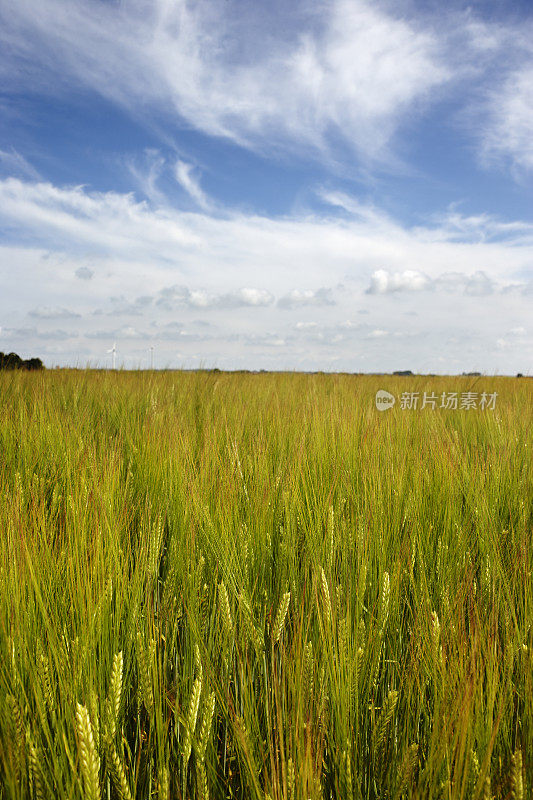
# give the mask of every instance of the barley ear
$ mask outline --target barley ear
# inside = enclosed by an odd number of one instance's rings
[[[125,768],[118,753],[114,742],[108,739],[106,745],[106,761],[110,771],[115,788],[121,800],[133,800],[133,796],[129,787]]]
[[[388,695],[384,703],[379,717],[374,730],[374,749],[376,761],[380,768],[386,745],[388,731],[397,703],[398,695],[397,691],[391,690]]]
[[[219,602],[222,618],[227,632],[230,636],[233,635],[234,630],[228,594],[224,582],[219,583]]]
[[[388,572],[384,572],[383,579],[382,589],[379,612],[379,621],[380,637],[384,633],[389,614],[390,594],[390,577]]]
[[[208,787],[206,770],[204,761],[200,760],[196,763],[197,792],[198,800],[209,800],[209,792]]]
[[[193,685],[187,718],[185,725],[185,732],[183,748],[183,767],[185,775],[192,748],[192,738],[196,725],[198,711],[202,686],[202,682],[200,678],[196,678]]]
[[[522,766],[522,752],[518,747],[512,756],[511,765],[511,777],[510,781],[511,785],[511,797],[515,800],[524,800],[525,795],[524,790]]]
[[[330,596],[328,584],[326,576],[323,568],[321,567],[320,581],[320,585],[323,605],[323,610],[325,619],[328,627],[331,625],[332,619],[332,609]]]
[[[154,704],[151,669],[151,661],[150,657],[152,653],[152,646],[147,653],[140,631],[137,635],[137,654],[139,678],[139,683],[142,699],[149,716],[152,716]]]
[[[198,742],[198,750],[199,758],[203,760],[205,757],[206,750],[214,714],[215,702],[215,693],[212,692],[204,704],[204,708]]]
[[[40,753],[29,735],[28,740],[29,768],[30,768],[30,783],[33,779],[34,795],[37,800],[45,800],[46,796],[45,784],[43,776],[42,765],[40,757]]]
[[[79,742],[80,766],[85,790],[85,794],[86,800],[100,800],[100,788],[99,779],[100,761],[96,749],[88,708],[77,702],[76,720],[76,724]]]
[[[13,695],[9,695],[7,700],[10,711],[10,725],[8,726],[9,738],[9,745],[14,765],[15,779],[18,785],[21,782],[24,770],[25,762],[25,734],[23,713],[17,700]]]
[[[287,614],[290,601],[290,592],[284,593],[284,595],[280,603],[273,627],[273,644],[276,645],[279,641],[281,637]]]
[[[117,725],[119,716],[122,693],[123,677],[123,654],[122,651],[115,655],[113,662],[111,676],[111,680],[109,692],[110,709],[115,727]]]

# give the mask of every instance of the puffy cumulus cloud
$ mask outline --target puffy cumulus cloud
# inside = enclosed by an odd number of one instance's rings
[[[66,308],[43,306],[39,306],[27,313],[31,317],[42,319],[59,319],[80,318],[81,315]]]
[[[0,70],[21,84],[28,82],[42,92],[72,84],[86,86],[138,115],[140,109],[180,119],[209,134],[224,137],[251,148],[308,147],[325,154],[330,139],[341,138],[346,145],[366,157],[381,156],[401,121],[451,77],[437,36],[413,17],[367,0],[333,0],[329,3],[310,5],[300,0],[282,6],[208,0],[191,4],[183,0],[161,0],[95,4],[89,0],[46,0],[18,0],[17,4],[0,3],[2,54]],[[185,166],[179,181],[202,204],[203,196]]]
[[[337,303],[333,298],[331,289],[322,287],[316,290],[303,290],[295,289],[285,295],[278,300],[278,306],[283,309],[292,309],[307,306],[332,306]]]
[[[371,277],[370,285],[367,290],[367,294],[385,294],[406,291],[420,291],[431,287],[431,281],[427,276],[415,271],[410,270],[406,270],[402,272],[391,273],[382,269],[374,272]]]
[[[490,294],[495,290],[495,282],[489,278],[485,272],[478,271],[471,275],[466,275],[459,273],[446,273],[435,280],[435,287],[438,291],[441,288],[449,292],[462,291],[467,295],[475,296],[482,296]]]
[[[434,278],[415,271],[409,270],[399,273],[391,273],[385,270],[377,270],[372,274],[369,287],[365,290],[367,294],[390,294],[400,292],[439,291],[449,293],[462,292],[467,295],[476,296],[483,296],[495,292],[496,284],[484,271],[478,271],[470,275],[457,272],[444,273]]]
[[[268,291],[263,289],[243,287],[232,292],[222,293],[213,293],[203,289],[192,289],[186,286],[171,286],[161,289],[155,305],[168,311],[180,306],[199,309],[231,309],[245,307],[262,307],[271,305],[274,301],[274,296]]]

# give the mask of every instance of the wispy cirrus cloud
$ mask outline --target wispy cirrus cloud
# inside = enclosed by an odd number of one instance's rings
[[[27,179],[36,180],[42,179],[39,173],[15,148],[12,147],[7,150],[0,149],[0,173],[4,172],[8,175],[20,176]]]
[[[510,161],[516,176],[520,175],[524,172],[533,172],[533,46],[531,46],[528,62],[519,68],[511,71],[501,85],[491,91],[485,107],[486,115],[482,131],[482,155],[488,161]],[[529,29],[533,37],[533,24]]]
[[[175,165],[174,171],[176,180],[201,209],[206,210],[211,210],[212,204],[207,195],[202,189],[198,178],[195,174],[194,166],[191,164],[178,159]]]
[[[245,10],[234,1],[223,3],[207,0],[192,4],[182,0],[156,0],[148,6],[139,0],[116,4],[96,4],[87,0],[48,0],[44,5],[36,0],[18,0],[17,4],[0,3],[3,51],[0,69],[13,82],[37,81],[43,91],[61,91],[73,84],[87,86],[138,115],[140,107],[180,119],[209,134],[224,137],[254,149],[307,148],[324,154],[330,152],[330,139],[341,138],[348,149],[366,158],[382,158],[401,121],[451,76],[435,32],[384,5],[360,0],[339,0],[313,7],[298,1],[282,8],[283,27],[278,14],[250,4]]]

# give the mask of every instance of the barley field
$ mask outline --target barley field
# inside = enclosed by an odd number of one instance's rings
[[[49,370],[38,374],[0,374],[0,799],[116,799],[367,800],[529,798],[533,789],[532,380],[504,378],[411,378],[331,375]],[[494,410],[393,409],[380,413],[373,404],[377,389],[404,391],[497,391]]]

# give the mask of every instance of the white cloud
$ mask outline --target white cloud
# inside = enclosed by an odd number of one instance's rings
[[[406,291],[418,291],[431,288],[431,282],[429,278],[421,273],[411,270],[406,270],[402,272],[391,273],[382,269],[374,272],[371,277],[370,287],[366,290],[368,294],[383,294]]]
[[[159,151],[154,149],[148,149],[144,151],[143,156],[140,162],[132,158],[127,158],[126,163],[127,167],[143,195],[149,199],[152,203],[161,205],[165,200],[164,195],[158,187],[157,184],[166,164],[166,161]]]
[[[192,246],[198,243],[198,239],[180,223],[177,215],[165,208],[151,209],[145,202],[136,202],[132,195],[114,193],[88,192],[84,187],[58,188],[49,183],[28,183],[12,177],[0,181],[0,216],[14,223],[21,222],[26,228],[31,228],[43,238],[62,239],[70,244],[81,243],[106,250],[142,252],[159,248],[162,241],[168,250],[179,245]]]
[[[41,319],[58,319],[79,318],[80,314],[64,308],[56,307],[40,306],[28,312],[29,316]]]
[[[285,309],[292,309],[304,306],[330,306],[335,305],[335,300],[333,299],[331,289],[322,287],[316,290],[303,290],[295,289],[285,295],[278,300],[278,307]]]
[[[175,176],[177,181],[192,198],[201,209],[206,210],[210,209],[211,203],[200,185],[199,181],[193,174],[194,166],[181,160],[178,160],[175,165]]]
[[[283,26],[260,5],[244,9],[233,2],[170,0],[155,0],[147,6],[142,0],[96,5],[88,0],[48,0],[44,5],[36,0],[19,0],[15,5],[2,0],[0,7],[4,55],[0,70],[11,77],[18,68],[18,81],[32,81],[40,91],[60,90],[70,83],[86,85],[138,115],[140,108],[176,115],[202,131],[259,149],[272,146],[307,147],[327,154],[330,136],[341,137],[350,148],[369,158],[382,156],[400,121],[408,117],[419,103],[450,78],[436,35],[384,5],[360,0],[337,0],[312,7],[297,1],[284,8]]]
[[[0,150],[0,169],[11,175],[19,175],[32,180],[40,180],[40,176],[37,170],[17,151],[12,147],[9,151]]]
[[[89,280],[93,277],[94,273],[91,269],[85,266],[82,266],[75,270],[75,276],[82,280]]]
[[[162,288],[156,301],[158,307],[168,310],[178,307],[185,307],[201,309],[227,309],[243,307],[258,307],[271,305],[274,301],[273,295],[265,289],[243,287],[231,292],[219,294],[210,292],[205,289],[192,289],[186,286],[171,286]]]
[[[511,239],[516,243],[533,244],[533,222],[516,220],[503,222],[492,215],[486,213],[475,215],[464,215],[457,211],[454,203],[450,208],[445,214],[433,215],[432,220],[440,231],[443,241],[469,242],[476,241],[482,242],[487,241]]]
[[[484,271],[477,271],[472,274],[468,274],[457,272],[449,272],[441,274],[433,278],[415,271],[407,270],[401,273],[392,273],[385,270],[377,270],[371,275],[370,286],[366,289],[367,294],[389,294],[403,292],[436,291],[450,293],[460,292],[475,297],[491,294],[497,288],[495,283]],[[500,291],[505,291],[510,285],[499,286]]]
[[[533,170],[533,59],[528,64],[511,72],[501,86],[492,91],[487,106],[487,118],[484,125],[482,142],[484,157],[490,161],[495,158],[507,158],[518,171],[524,170],[529,171]]]
[[[466,369],[474,362],[486,368],[527,373],[530,368],[524,348],[507,349],[501,362],[496,337],[511,341],[510,328],[528,328],[532,295],[527,293],[533,260],[533,246],[521,225],[510,223],[504,234],[496,231],[504,222],[495,220],[482,240],[474,227],[457,240],[439,223],[409,229],[374,208],[343,219],[305,215],[274,219],[240,212],[225,213],[224,217],[138,203],[132,195],[92,192],[87,189],[8,180],[0,182],[0,221],[22,245],[3,244],[0,249],[2,323],[17,348],[30,344],[33,355],[47,354],[54,362],[71,363],[90,357],[105,363],[104,347],[94,343],[102,339],[108,348],[115,341],[132,365],[146,357],[145,340],[156,342],[160,364],[313,369],[331,366],[358,371],[408,368],[424,371]],[[42,332],[22,331],[26,309],[74,309],[83,316],[76,324],[79,337],[55,341],[54,351],[45,337],[54,335],[52,315],[39,317]],[[123,322],[103,326],[94,308]],[[84,282],[76,273],[90,262],[92,279]],[[204,316],[217,324],[196,334]],[[364,325],[351,321],[364,305]],[[365,295],[365,289],[373,285],[381,291]],[[493,329],[496,317],[501,327],[497,335]],[[371,332],[389,331],[388,337]]]

